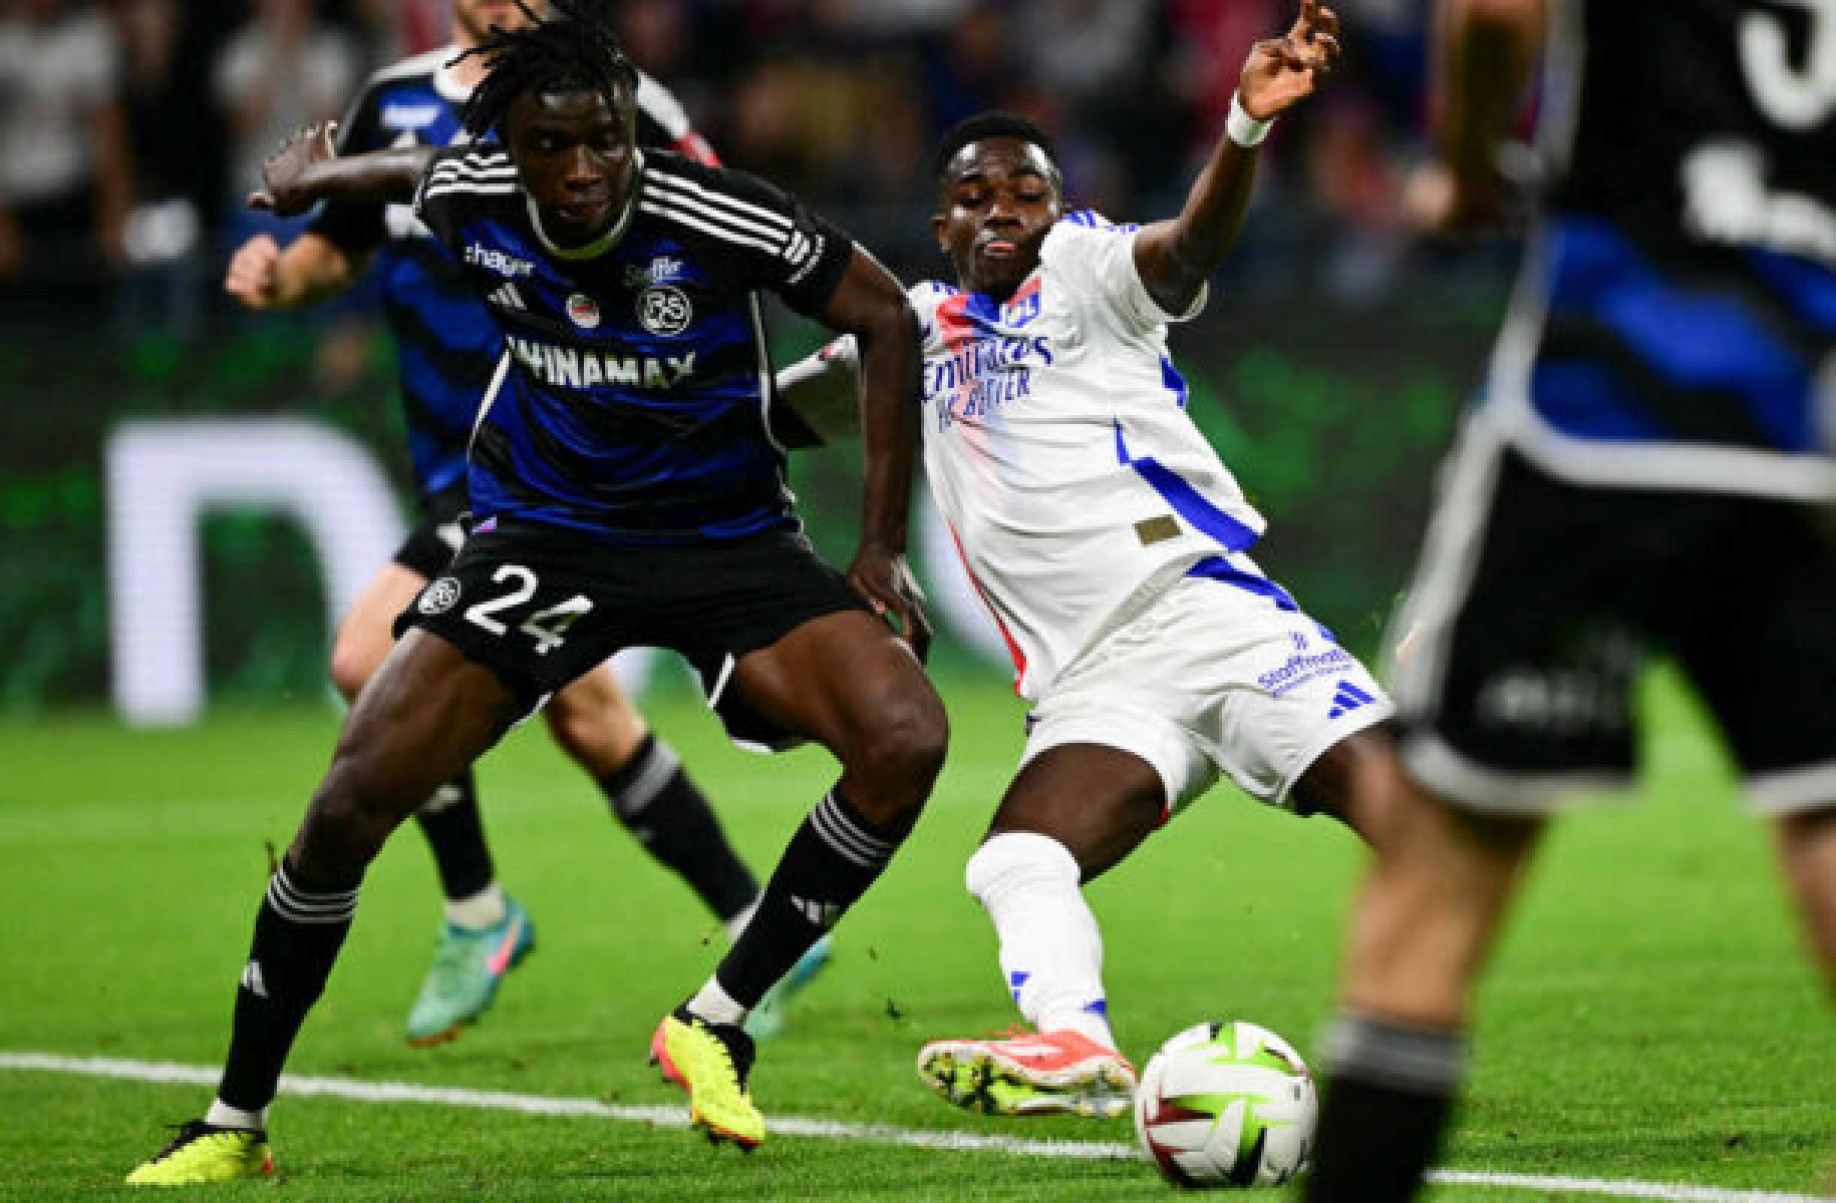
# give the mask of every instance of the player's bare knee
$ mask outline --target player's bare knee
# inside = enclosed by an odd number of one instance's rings
[[[864,808],[873,804],[868,798],[896,813],[921,807],[944,763],[948,741],[948,720],[940,701],[927,689],[883,703],[874,723],[864,733],[845,768],[864,783],[866,796],[859,801]]]
[[[552,738],[565,754],[597,776],[615,772],[630,760],[649,731],[641,718],[616,695],[591,693],[584,698],[570,696],[571,690],[564,690],[555,697],[544,711],[544,717]],[[609,695],[613,705],[599,704]]]
[[[356,796],[340,791],[330,775],[315,794],[288,854],[295,873],[325,887],[342,887],[360,880],[393,826],[380,823],[376,811],[364,807]]]
[[[560,694],[544,709],[543,718],[553,739],[559,748],[574,761],[583,761],[590,756],[603,736],[601,732],[603,721],[588,713],[580,706],[563,704]]]
[[[347,701],[355,699],[373,671],[373,658],[360,641],[340,636],[334,644],[329,663],[329,675],[334,686]]]

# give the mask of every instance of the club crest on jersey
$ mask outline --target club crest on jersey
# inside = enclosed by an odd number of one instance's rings
[[[424,615],[438,615],[451,609],[458,602],[461,592],[461,585],[457,579],[450,577],[443,577],[435,581],[424,590],[415,608]]]
[[[1035,283],[1031,290],[1022,293],[1003,305],[1000,312],[1001,323],[1008,326],[1024,326],[1039,316],[1041,309],[1039,286]]]
[[[668,285],[657,285],[646,289],[638,295],[636,302],[637,318],[645,329],[659,336],[674,336],[686,330],[693,320],[693,309],[688,297],[681,289]]]
[[[597,328],[601,322],[601,312],[596,302],[589,296],[578,292],[569,296],[566,303],[566,310],[569,318],[577,327],[588,330]]]

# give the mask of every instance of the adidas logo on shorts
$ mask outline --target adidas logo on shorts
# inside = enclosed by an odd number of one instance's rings
[[[1375,698],[1348,680],[1342,680],[1337,683],[1332,701],[1332,707],[1328,715],[1328,719],[1337,719],[1352,711],[1374,702]]]

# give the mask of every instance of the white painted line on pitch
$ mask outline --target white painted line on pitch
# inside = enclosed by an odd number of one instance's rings
[[[1830,1203],[1827,1199],[1817,1196],[1636,1181],[1441,1170],[1433,1170],[1428,1177],[1438,1185],[1460,1185],[1665,1201],[1669,1203]]]
[[[684,1107],[607,1104],[598,1100],[336,1078],[284,1075],[280,1082],[283,1095],[329,1097],[365,1103],[410,1103],[557,1116],[584,1116],[673,1128],[688,1126]],[[873,1143],[952,1151],[986,1151],[1013,1155],[1095,1160],[1139,1160],[1142,1156],[1133,1144],[1031,1139],[775,1116],[769,1119],[770,1132],[776,1135]],[[1439,1170],[1429,1174],[1435,1184],[1536,1191],[1685,1203],[1830,1203],[1815,1196],[1635,1181]],[[109,1058],[78,1058],[49,1054],[0,1052],[0,1070],[57,1073],[145,1082],[215,1086],[221,1076],[218,1068]]]
[[[415,1103],[555,1116],[586,1116],[672,1128],[688,1127],[686,1107],[608,1104],[594,1099],[544,1096],[485,1090],[422,1086],[406,1083],[285,1075],[279,1081],[282,1095],[331,1097],[367,1103]],[[769,1127],[774,1134],[835,1140],[853,1140],[942,1150],[993,1151],[1020,1155],[1091,1159],[1136,1159],[1139,1155],[1133,1145],[1070,1141],[1036,1140],[773,1116]],[[105,1058],[77,1058],[35,1053],[0,1053],[0,1070],[40,1071],[146,1082],[217,1086],[221,1070],[199,1066]]]

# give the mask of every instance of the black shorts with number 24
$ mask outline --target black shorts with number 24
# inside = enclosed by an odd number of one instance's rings
[[[470,536],[446,571],[428,584],[396,621],[396,634],[421,626],[458,647],[467,657],[492,669],[530,711],[557,690],[627,646],[651,646],[677,650],[691,662],[734,739],[778,747],[786,734],[752,711],[729,685],[734,664],[745,654],[768,646],[811,619],[865,606],[840,573],[819,558],[801,532],[773,532],[735,540],[689,545],[634,547],[608,545],[576,531],[533,523],[505,523]]]

